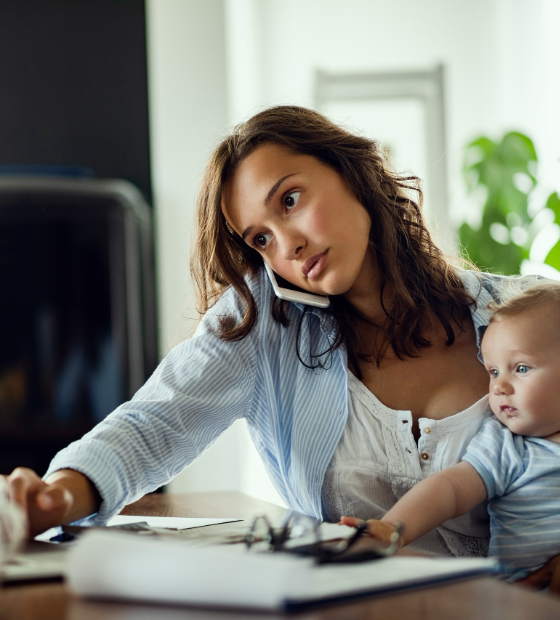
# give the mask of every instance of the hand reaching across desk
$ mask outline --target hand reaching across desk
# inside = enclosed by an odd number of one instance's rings
[[[6,478],[9,497],[23,508],[28,518],[28,535],[32,537],[57,525],[67,524],[96,512],[100,503],[100,497],[95,487],[87,477],[77,471],[69,469],[57,471],[46,480],[41,479],[35,472],[30,469],[21,467],[14,470],[11,475]]]
[[[463,515],[486,498],[486,489],[481,477],[469,463],[464,462],[430,476],[415,486],[380,520],[367,520],[367,530],[370,536],[384,542],[390,542],[391,535],[396,533],[396,523],[403,523],[404,527],[401,539],[403,547],[450,519]],[[357,528],[363,521],[352,517],[344,516],[339,523]]]

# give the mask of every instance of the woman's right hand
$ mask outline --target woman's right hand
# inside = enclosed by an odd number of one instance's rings
[[[9,497],[20,505],[27,515],[29,527],[28,536],[33,537],[49,529],[87,515],[78,513],[85,511],[81,510],[76,511],[77,505],[81,503],[76,495],[81,488],[87,488],[92,485],[84,475],[72,470],[62,470],[50,476],[48,481],[44,481],[31,469],[21,467],[16,469],[7,477],[8,493]],[[90,514],[95,510],[89,508]]]
[[[29,528],[28,535],[32,537],[55,526],[63,524],[73,505],[73,497],[70,491],[62,484],[55,482],[50,484],[41,479],[32,469],[20,467],[14,470],[11,475],[7,477],[8,492],[10,499],[19,504],[27,515]]]

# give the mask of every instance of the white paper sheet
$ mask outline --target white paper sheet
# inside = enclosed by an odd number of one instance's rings
[[[362,593],[385,592],[406,587],[432,583],[492,571],[494,562],[483,559],[438,559],[399,556],[360,564],[316,566],[309,560],[286,554],[257,553],[249,552],[241,545],[197,547],[181,540],[154,539],[109,530],[87,532],[69,553],[66,574],[70,589],[82,596],[202,605],[272,609],[291,608],[306,603]]]
[[[147,522],[150,527],[159,528],[169,528],[181,530],[238,521],[242,519],[234,518],[193,518],[171,517],[137,516],[132,516],[118,515],[111,518],[106,525],[110,526],[121,525],[143,522]]]

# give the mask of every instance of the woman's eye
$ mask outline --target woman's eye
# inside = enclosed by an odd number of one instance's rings
[[[265,249],[269,242],[270,242],[271,234],[267,234],[261,233],[263,234],[259,234],[254,237],[253,242],[254,246],[258,249]]]
[[[521,364],[522,365],[518,365],[516,371],[517,372],[520,374],[525,374],[529,371],[529,367]]]
[[[291,209],[297,205],[300,196],[300,192],[290,192],[284,196],[283,201],[284,205],[287,209]]]

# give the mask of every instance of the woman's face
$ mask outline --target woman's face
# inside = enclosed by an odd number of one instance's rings
[[[338,173],[312,156],[297,154],[285,147],[273,144],[265,144],[257,149],[241,163],[234,175],[225,195],[224,212],[230,224],[248,245],[256,249],[275,272],[291,283],[311,292],[324,295],[371,295],[371,287],[375,272],[368,242],[371,223],[369,215]]]

